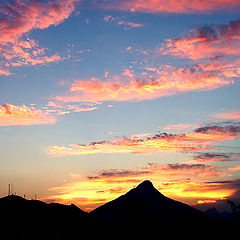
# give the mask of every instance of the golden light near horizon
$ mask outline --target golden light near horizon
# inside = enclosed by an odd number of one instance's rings
[[[154,165],[152,164],[144,168],[136,170],[123,170],[121,171],[111,170],[99,173],[99,175],[86,177],[78,174],[70,174],[71,180],[59,187],[55,187],[48,190],[56,193],[47,198],[63,203],[68,204],[74,202],[86,211],[90,211],[101,205],[122,195],[146,179],[151,180],[158,190],[165,195],[177,199],[183,199],[187,202],[192,199],[195,199],[195,204],[201,204],[201,201],[213,201],[225,199],[233,195],[238,189],[230,184],[214,182],[207,182],[216,177],[225,176],[226,173],[219,170],[211,166],[205,168],[205,165],[199,164],[168,165],[164,166]]]

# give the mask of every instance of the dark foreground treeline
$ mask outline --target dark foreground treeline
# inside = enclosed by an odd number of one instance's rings
[[[24,239],[31,240],[35,239],[40,240],[51,239],[55,240],[59,239],[93,239],[97,238],[110,239],[136,239],[141,237],[148,239],[157,239],[182,237],[190,239],[194,239],[198,237],[216,238],[217,237],[226,237],[229,239],[232,235],[237,240],[240,224],[239,219],[233,215],[219,215],[214,209],[204,213],[180,202],[173,200],[162,195],[159,191],[155,189],[150,181],[145,181],[124,195],[116,199],[101,206],[89,213],[83,211],[74,205],[65,205],[54,203],[49,204],[36,200],[27,200],[21,197],[13,195],[5,197],[0,199],[1,229],[0,239]]]

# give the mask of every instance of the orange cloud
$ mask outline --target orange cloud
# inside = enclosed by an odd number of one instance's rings
[[[199,200],[198,199],[197,204],[204,204],[215,203],[218,201],[214,200]]]
[[[214,12],[220,10],[226,10],[239,9],[240,5],[238,0],[200,0],[202,1],[196,0],[180,0],[182,1],[174,0],[169,1],[161,0],[123,0],[119,1],[113,0],[109,0],[105,1],[100,1],[99,6],[103,8],[110,9],[129,11],[136,11],[150,13],[159,13],[163,12],[168,13],[196,13],[203,12],[201,13],[210,12]]]
[[[204,142],[196,142],[198,143],[191,142],[187,142],[176,140],[177,141],[172,141],[161,139],[148,139],[143,141],[124,138],[125,139],[112,141],[107,141],[92,143],[88,145],[76,144],[71,144],[67,146],[51,146],[47,148],[46,153],[50,156],[54,157],[58,157],[70,155],[70,156],[79,155],[93,154],[100,153],[119,153],[142,154],[151,154],[159,152],[171,152],[194,151],[198,151],[208,149],[208,144]]]
[[[203,141],[220,141],[233,140],[236,138],[234,137],[239,137],[239,135],[235,136],[232,135],[227,133],[213,133],[209,134],[201,133],[186,133],[185,135],[177,137],[177,140],[180,141],[198,141],[196,142]]]
[[[190,91],[201,91],[210,90],[225,86],[234,82],[230,79],[227,79],[213,72],[204,72],[199,66],[190,68],[177,68],[170,66],[162,66],[155,72],[143,72],[141,76],[136,76],[132,70],[125,71],[119,76],[114,76],[112,80],[102,80],[95,78],[80,80],[75,80],[71,85],[67,95],[57,96],[54,98],[59,101],[68,102],[87,102],[110,101],[137,101],[148,100]]]
[[[175,183],[175,182],[164,184],[164,186],[158,189],[161,191],[166,194],[171,195],[177,197],[190,198],[188,199],[195,198],[203,198],[212,199],[216,200],[226,198],[232,195],[237,189],[231,186],[225,188],[225,184],[221,182],[204,182],[184,181],[186,182]]]
[[[34,107],[28,107],[24,105],[20,106],[16,106],[11,104],[5,104],[0,106],[0,126],[6,126],[21,125],[25,125],[46,124],[51,124],[56,123],[57,119],[53,117],[39,109],[37,109]]]
[[[240,166],[236,166],[228,169],[229,172],[233,172],[240,171]]]
[[[203,164],[167,164],[165,165],[149,163],[148,166],[139,170],[106,170],[101,172],[96,176],[92,176],[88,178],[95,179],[114,182],[116,177],[117,182],[119,177],[124,177],[141,178],[139,179],[147,178],[151,176],[161,176],[162,179],[170,179],[174,178],[174,180],[181,179],[183,176],[188,179],[190,178],[199,179],[204,179],[216,177],[225,176],[225,173],[219,170],[217,167]]]
[[[239,122],[235,124],[221,125],[209,125],[201,127],[195,129],[193,133],[177,134],[158,133],[151,137],[147,134],[133,136],[130,138],[125,137],[121,139],[111,141],[107,141],[93,142],[89,144],[72,144],[65,146],[51,146],[47,148],[46,153],[50,156],[54,157],[58,157],[70,155],[80,155],[102,153],[119,153],[142,154],[151,154],[161,152],[187,152],[207,150],[211,148],[214,142],[233,140],[237,137],[240,137],[240,129]]]
[[[160,152],[187,152],[208,150],[213,147],[215,142],[234,140],[235,138],[240,137],[240,122],[227,122],[219,123],[202,126],[197,128],[191,133],[176,134],[162,133],[158,133],[150,137],[150,133],[133,135],[132,137],[128,138],[129,137],[118,138],[118,140],[93,142],[89,144],[70,144],[66,146],[49,146],[45,152],[50,156],[55,157],[91,154],[102,153],[108,154],[109,153],[119,153],[142,154],[152,154]]]

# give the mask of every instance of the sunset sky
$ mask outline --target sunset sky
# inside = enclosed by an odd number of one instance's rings
[[[26,197],[30,199],[37,195],[38,199],[69,204],[74,203],[84,210],[88,211],[125,193],[145,179],[150,179],[156,188],[166,196],[194,205],[218,202],[229,198],[234,199],[240,198],[240,58],[240,0],[234,0],[71,0],[2,0],[0,6],[0,196],[5,196],[8,192],[8,184],[12,183],[12,192]]]

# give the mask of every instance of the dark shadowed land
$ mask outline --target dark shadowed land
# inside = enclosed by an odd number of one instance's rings
[[[150,181],[146,180],[133,189],[118,198],[103,205],[88,213],[83,211],[74,205],[64,205],[56,203],[46,203],[36,200],[28,200],[18,196],[12,195],[0,199],[0,206],[1,218],[3,221],[1,235],[6,239],[91,239],[98,237],[102,237],[106,239],[127,238],[146,237],[149,239],[161,239],[162,236],[169,237],[178,237],[193,238],[201,236],[205,237],[229,236],[237,233],[240,220],[232,214],[221,214],[215,209],[211,209],[206,212],[200,211],[186,204],[176,201],[164,196],[154,187]]]

